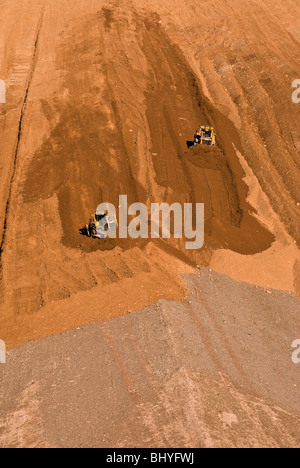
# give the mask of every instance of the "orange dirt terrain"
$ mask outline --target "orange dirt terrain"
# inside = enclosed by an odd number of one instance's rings
[[[133,446],[300,446],[299,366],[292,363],[292,342],[300,337],[300,143],[299,104],[292,102],[293,81],[300,78],[300,5],[296,0],[206,0],[202,1],[128,0],[121,2],[98,0],[0,0],[0,79],[6,83],[6,103],[0,103],[0,337],[9,349],[7,364],[0,366],[0,446]],[[130,203],[205,203],[205,244],[201,250],[187,250],[181,239],[90,239],[80,232],[99,203],[108,201],[117,207],[123,193]],[[200,146],[187,149],[199,124],[213,125],[217,133],[216,148]],[[79,421],[86,414],[86,432]]]

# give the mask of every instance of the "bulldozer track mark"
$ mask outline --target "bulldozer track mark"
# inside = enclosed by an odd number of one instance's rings
[[[156,402],[161,399],[161,386],[160,381],[151,366],[145,355],[138,339],[134,331],[131,321],[125,321],[124,332],[127,341],[128,339],[128,349],[133,350],[135,357],[135,363],[140,365],[140,371],[143,375],[143,379],[140,378],[140,374],[138,374],[137,382],[143,381],[147,381],[148,392],[153,393]],[[127,371],[128,367],[121,352],[120,346],[116,344],[115,340],[109,331],[108,324],[103,324],[102,329],[115,362],[131,396],[135,400],[143,416],[143,395],[137,384],[132,379]],[[162,413],[166,416],[166,420],[176,420],[176,431],[179,439],[185,438],[185,427],[167,401],[162,401]],[[154,438],[157,437],[157,429],[158,421],[154,414],[153,420],[145,422],[145,426]],[[165,434],[161,442],[169,445],[168,434]]]
[[[111,333],[107,324],[101,324],[101,329],[110,350],[113,360],[118,368],[123,381],[130,396],[132,398],[138,403],[141,403],[141,399],[139,395],[135,385],[128,372],[124,362],[117,346],[116,345],[114,338]]]
[[[196,311],[194,307],[189,304],[186,308],[189,315],[191,319],[195,324],[199,332],[204,345],[205,345],[208,355],[216,371],[221,373],[223,376],[223,365],[216,352],[211,341],[209,334],[206,328],[197,315]]]
[[[9,211],[10,209],[13,185],[16,173],[18,161],[20,144],[22,135],[22,130],[23,122],[27,106],[28,97],[37,61],[38,47],[39,41],[43,20],[45,8],[43,6],[39,17],[33,50],[33,53],[31,61],[31,66],[28,78],[23,101],[21,109],[18,127],[17,141],[16,144],[13,161],[13,165],[11,177],[9,185],[8,196],[6,203],[5,213],[2,236],[0,247],[0,274],[3,268],[2,261],[2,257],[4,249],[4,243],[5,245],[8,223]]]
[[[222,327],[219,323],[214,312],[210,306],[203,293],[200,289],[198,294],[202,304],[207,312],[213,326],[218,333],[222,340],[222,343],[227,353],[230,357],[232,363],[236,369],[242,377],[245,384],[252,393],[253,395],[257,396],[256,392],[245,371],[242,365],[239,361],[235,353],[226,336],[226,334]],[[195,282],[194,285],[196,287]]]

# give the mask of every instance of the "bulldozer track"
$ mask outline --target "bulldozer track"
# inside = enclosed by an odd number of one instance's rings
[[[16,144],[13,161],[13,165],[11,177],[9,185],[8,196],[6,203],[5,214],[1,241],[0,248],[0,273],[2,269],[2,255],[3,255],[8,225],[8,220],[12,194],[13,185],[16,173],[19,153],[20,146],[22,134],[22,128],[28,100],[28,97],[34,72],[36,67],[38,48],[40,33],[42,26],[45,8],[43,6],[39,17],[33,50],[29,75],[26,86],[25,93],[22,104],[21,109],[18,127],[17,141]]]

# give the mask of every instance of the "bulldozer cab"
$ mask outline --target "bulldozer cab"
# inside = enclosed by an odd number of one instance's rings
[[[194,145],[198,145],[200,144],[212,146],[216,146],[216,136],[214,128],[210,126],[201,126],[199,130],[195,133],[194,140]]]
[[[108,211],[102,213],[98,213],[97,215],[97,212],[94,216],[94,218],[96,222],[99,222],[108,215]]]

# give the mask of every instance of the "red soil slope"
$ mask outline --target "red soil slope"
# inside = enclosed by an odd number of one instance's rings
[[[297,71],[299,48],[296,23],[289,12],[294,3],[268,2],[246,1],[242,11],[239,2],[215,1],[196,6],[190,1],[183,7],[181,2],[151,2],[151,6],[128,1],[120,6],[113,2],[54,1],[25,0],[3,4],[0,39],[1,75],[7,82],[7,104],[0,107],[1,151],[1,195],[0,199],[1,243],[1,335],[11,347],[30,339],[58,332],[84,323],[117,315],[151,304],[160,297],[179,299],[185,293],[178,273],[190,271],[195,265],[208,265],[213,257],[216,269],[225,269],[213,255],[217,249],[226,249],[239,255],[255,255],[270,249],[277,233],[254,217],[256,206],[250,206],[244,169],[238,156],[242,154],[256,175],[273,208],[284,224],[283,229],[299,243],[299,145],[295,106],[291,101],[290,85]],[[205,249],[190,253],[185,250],[183,241],[95,241],[81,236],[79,230],[100,201],[117,203],[119,194],[127,194],[130,202],[205,202]],[[200,148],[188,152],[186,144],[199,124],[207,122],[216,127],[218,149],[208,151]],[[291,289],[296,289],[298,249],[293,245],[288,266],[292,276]],[[108,298],[106,307],[99,310],[97,300],[102,296]],[[253,275],[259,277],[264,260],[263,256]],[[247,280],[247,274],[241,272],[241,278]],[[13,34],[7,24],[14,24]]]

